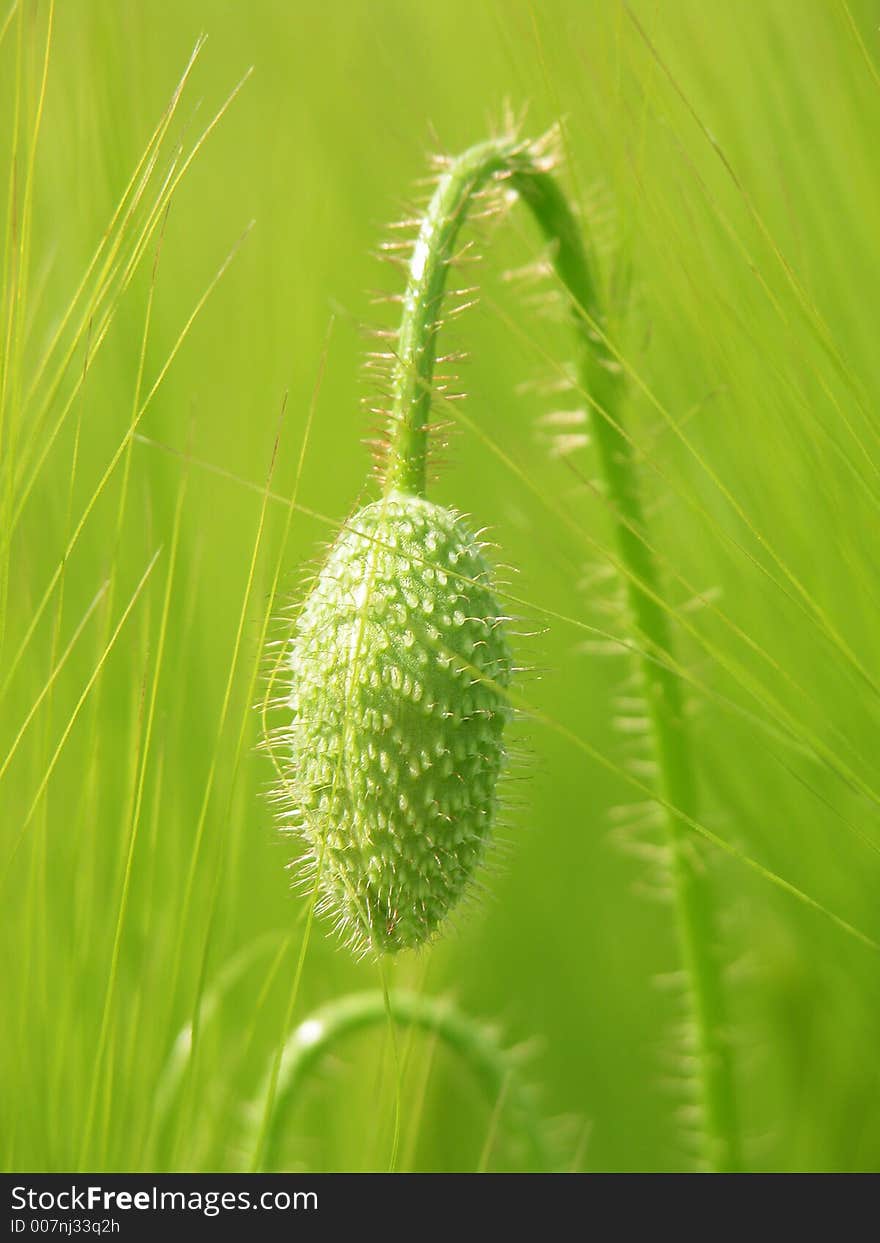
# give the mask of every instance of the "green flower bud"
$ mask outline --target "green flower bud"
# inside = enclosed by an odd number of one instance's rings
[[[498,606],[490,586],[490,567],[477,541],[459,514],[423,499],[394,492],[359,511],[336,540],[298,619],[291,649],[292,689],[291,767],[284,792],[290,803],[290,823],[305,839],[310,870],[318,885],[318,911],[329,914],[354,950],[391,953],[423,943],[459,901],[484,853],[496,811],[496,783],[504,761],[503,730],[511,711],[503,693],[511,674],[511,659]]]

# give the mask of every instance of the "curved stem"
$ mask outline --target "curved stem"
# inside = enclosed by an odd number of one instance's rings
[[[387,1024],[390,1016],[401,1026],[415,1026],[440,1038],[471,1067],[492,1105],[503,1099],[505,1113],[516,1123],[528,1145],[532,1162],[543,1172],[552,1168],[542,1129],[528,1093],[519,1079],[517,1058],[502,1049],[490,1031],[471,1020],[449,1000],[429,998],[406,991],[385,992],[381,990],[352,994],[331,1002],[317,1010],[294,1030],[283,1050],[272,1109],[265,1135],[264,1169],[272,1170],[277,1155],[284,1118],[288,1115],[303,1082],[328,1050],[341,1040],[361,1030]]]
[[[511,139],[489,141],[474,147],[457,157],[442,175],[423,218],[413,249],[392,377],[391,447],[386,487],[419,496],[424,496],[429,418],[437,338],[449,266],[454,258],[457,237],[474,197],[495,176],[509,177],[520,167],[531,169],[534,163],[527,147]]]
[[[473,197],[491,179],[506,178],[529,208],[551,250],[554,269],[570,298],[573,322],[578,342],[580,384],[592,407],[592,430],[607,495],[615,520],[615,538],[624,568],[630,613],[646,654],[641,658],[641,673],[659,772],[659,794],[676,811],[665,814],[675,893],[677,935],[687,979],[699,1072],[699,1087],[705,1135],[705,1164],[713,1170],[735,1170],[740,1166],[732,1062],[711,896],[697,841],[681,817],[695,819],[697,808],[696,780],[686,729],[681,682],[672,669],[673,642],[655,560],[647,539],[632,446],[622,427],[619,412],[624,389],[622,370],[608,344],[608,319],[600,302],[599,289],[577,220],[559,186],[534,148],[508,138],[476,145],[454,160],[441,178],[424,218],[413,253],[392,381],[393,400],[387,487],[423,494],[436,340],[447,273],[459,231]]]

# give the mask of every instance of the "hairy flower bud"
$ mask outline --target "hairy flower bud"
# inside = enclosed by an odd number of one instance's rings
[[[459,900],[485,850],[496,810],[496,783],[505,757],[502,736],[510,711],[503,692],[511,673],[510,655],[483,551],[459,514],[423,499],[394,492],[358,512],[336,540],[298,619],[291,649],[292,691],[291,767],[286,783],[292,824],[307,842],[309,863],[318,880],[319,909],[331,915],[356,951],[393,952],[423,943]]]

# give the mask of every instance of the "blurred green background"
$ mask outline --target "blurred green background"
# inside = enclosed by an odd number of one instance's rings
[[[562,120],[563,177],[608,268],[620,253],[633,273],[622,350],[633,375],[627,413],[691,692],[704,825],[874,940],[880,939],[878,548],[880,360],[875,322],[880,220],[878,10],[873,0],[606,2],[602,0],[421,0],[101,2],[57,5],[33,175],[28,174],[50,6],[23,0],[0,15],[0,141],[9,180],[4,202],[3,644],[0,659],[2,898],[0,1152],[9,1169],[246,1168],[246,1116],[286,1030],[307,902],[294,894],[265,794],[272,768],[258,750],[264,618],[297,596],[334,528],[366,494],[365,329],[394,322],[375,291],[400,292],[403,274],[373,257],[391,221],[409,213],[433,150],[455,151],[483,137],[509,104],[530,135]],[[467,349],[465,412],[524,474],[463,426],[453,431],[432,494],[489,525],[524,615],[520,692],[541,717],[517,723],[515,780],[486,891],[429,952],[396,962],[391,982],[446,996],[532,1053],[525,1067],[565,1169],[687,1169],[693,1162],[671,908],[654,874],[652,828],[640,826],[627,765],[640,754],[626,731],[632,675],[627,658],[589,642],[583,622],[616,636],[627,632],[605,555],[611,532],[589,445],[559,447],[544,416],[583,404],[577,393],[552,391],[571,346],[549,284],[507,280],[541,253],[530,223],[515,206],[504,225],[475,226],[482,301],[449,331],[450,346]],[[880,1162],[880,955],[854,935],[732,857],[711,857],[723,924],[743,1138],[750,1169],[875,1170]],[[310,1170],[387,1168],[397,1075],[386,1030],[349,1040],[324,1061],[284,1126],[283,1165]],[[523,1169],[517,1142],[461,1064],[423,1036],[411,1039],[401,1091],[402,1169]],[[129,281],[122,266],[93,267],[72,315],[65,314],[201,33],[208,34],[133,217],[116,218],[120,260],[134,253],[179,141],[187,152],[245,71],[255,70],[188,168]],[[315,925],[290,1021],[351,990],[380,986],[376,965],[354,962]],[[255,223],[186,336],[130,439],[132,422],[214,274],[251,220]],[[172,1092],[174,1039],[195,1017],[194,1052]],[[596,766],[553,723],[607,755],[613,769]],[[161,553],[117,636],[115,630],[156,550]],[[263,492],[277,434],[279,446],[263,525]]]

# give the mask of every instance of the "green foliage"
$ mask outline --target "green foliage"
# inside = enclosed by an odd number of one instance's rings
[[[358,375],[363,325],[391,328],[400,316],[373,301],[405,280],[369,258],[388,220],[422,210],[399,201],[423,174],[427,149],[463,150],[509,98],[535,134],[562,119],[560,179],[607,274],[608,337],[628,390],[625,417],[674,643],[699,787],[700,862],[716,893],[745,1167],[756,1169],[876,1169],[880,1163],[875,1049],[880,1039],[880,801],[877,531],[880,385],[873,311],[878,264],[880,81],[875,13],[868,1],[769,0],[759,5],[572,0],[292,5],[285,0],[122,5],[99,0],[57,6],[46,61],[47,2],[10,0],[0,14],[0,166],[9,171],[0,208],[0,697],[0,1153],[7,1168],[246,1168],[241,1116],[298,1023],[332,999],[376,986],[376,970],[308,931],[309,899],[290,893],[257,749],[266,695],[259,670],[271,617],[302,588],[301,569],[359,503],[377,392]],[[694,1051],[669,913],[670,877],[633,660],[645,657],[623,592],[613,504],[601,485],[595,425],[570,358],[570,325],[520,207],[500,230],[477,220],[461,234],[466,262],[491,240],[491,261],[462,267],[456,288],[479,284],[479,304],[445,330],[443,352],[469,350],[465,402],[441,405],[451,447],[433,463],[432,501],[479,516],[519,574],[493,586],[500,610],[526,619],[510,699],[531,721],[508,727],[508,747],[529,750],[528,780],[509,784],[508,847],[488,889],[426,953],[395,958],[392,984],[432,996],[453,990],[463,1012],[539,1044],[530,1072],[548,1115],[578,1119],[585,1142],[568,1144],[568,1165],[593,1169],[690,1168]],[[386,1026],[358,1032],[285,1116],[279,1167],[386,1169],[398,1118],[400,1169],[532,1167],[446,1046],[402,1033],[399,1063]],[[201,31],[210,34],[171,108],[167,105]],[[200,138],[251,63],[255,71],[204,140]],[[215,285],[211,283],[251,220],[256,223]]]

